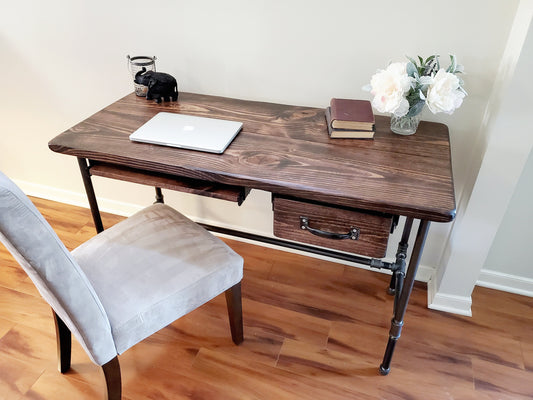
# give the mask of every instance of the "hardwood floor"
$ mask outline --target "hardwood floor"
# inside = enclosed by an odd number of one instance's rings
[[[222,295],[127,351],[120,358],[123,375],[123,398],[127,400],[150,399],[273,399],[395,399],[455,399],[533,399],[533,299],[477,287],[473,294],[473,318],[468,318],[426,309],[426,291],[424,285],[416,283],[406,317],[406,324],[396,350],[389,377],[380,376],[377,369],[385,348],[392,309],[392,298],[386,294],[388,279],[386,275],[231,240],[225,241],[245,258],[245,272],[242,286],[245,338],[243,345],[235,346],[231,340],[224,299]],[[54,325],[51,311],[22,270],[0,244],[0,399],[104,399],[104,380],[100,368],[91,363],[77,342],[73,341],[72,370],[64,376],[57,371]],[[33,198],[35,203],[70,250],[95,234],[88,210]],[[108,227],[122,218],[104,214],[104,225]]]

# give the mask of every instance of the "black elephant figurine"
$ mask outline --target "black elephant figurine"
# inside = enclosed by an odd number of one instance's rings
[[[135,75],[135,83],[149,87],[146,95],[146,99],[149,100],[155,99],[157,103],[161,103],[162,100],[167,101],[171,100],[176,101],[178,97],[178,89],[176,79],[167,73],[148,71],[148,73],[144,67]]]

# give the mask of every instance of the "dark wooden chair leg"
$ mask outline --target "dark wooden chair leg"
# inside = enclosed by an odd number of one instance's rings
[[[229,319],[232,338],[233,342],[238,345],[243,342],[244,338],[243,333],[242,303],[241,292],[241,284],[240,282],[235,285],[229,289],[225,291],[225,294],[228,312]]]
[[[62,373],[66,373],[70,369],[71,363],[71,332],[65,324],[55,312],[53,311],[55,325],[56,331],[57,351],[58,359],[58,370]]]
[[[121,374],[119,362],[117,356],[102,366],[103,372],[105,377],[107,390],[107,396],[106,400],[121,400]]]

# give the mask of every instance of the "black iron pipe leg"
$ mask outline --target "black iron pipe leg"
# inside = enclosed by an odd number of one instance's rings
[[[405,261],[407,256],[408,243],[413,223],[413,218],[407,216],[404,226],[401,239],[398,245],[396,256],[396,260],[395,265],[399,266],[400,268],[405,265]],[[397,286],[396,285],[397,281],[397,277],[394,272],[391,277],[390,284],[388,290],[388,294],[395,295]],[[401,288],[398,290],[401,291]]]
[[[156,199],[155,203],[164,203],[164,198],[162,193],[162,189],[158,187],[155,187],[155,191],[156,195],[155,196]]]
[[[391,323],[389,338],[382,363],[379,368],[380,374],[387,375],[390,371],[390,366],[394,350],[396,343],[400,337],[404,318],[411,292],[413,287],[416,274],[420,261],[425,242],[429,228],[430,222],[426,220],[421,220],[418,230],[412,254],[409,261],[409,266],[398,298],[395,302],[394,313]]]
[[[396,278],[394,272],[391,276],[389,287],[387,291],[388,294],[391,295],[395,295],[396,291]]]
[[[393,276],[395,279],[395,294],[393,311],[393,315],[396,315],[396,311],[398,307],[400,299],[400,297],[405,279],[405,264],[403,264],[399,269],[395,271]]]
[[[78,157],[78,162],[84,185],[89,203],[93,219],[97,233],[101,233],[104,229],[95,194],[94,189],[91,178],[88,164],[86,159]]]

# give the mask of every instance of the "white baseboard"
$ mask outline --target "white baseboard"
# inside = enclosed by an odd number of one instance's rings
[[[438,293],[435,279],[429,279],[427,286],[428,294],[427,292],[428,300],[428,308],[432,309],[466,316],[472,316],[471,308],[472,302],[471,297],[452,295],[442,293]]]
[[[55,201],[80,207],[89,208],[89,204],[85,193],[76,192],[24,181],[15,180],[15,182],[24,192],[27,195]],[[123,216],[129,216],[143,208],[139,205],[102,198],[98,198],[98,206],[101,211]]]
[[[490,270],[482,269],[476,285],[508,292],[526,296],[533,297],[533,279],[512,275]]]
[[[46,199],[85,208],[89,208],[88,200],[85,193],[66,190],[24,181],[16,180],[16,183],[27,195]],[[142,209],[141,205],[134,204],[98,197],[98,204],[100,211],[123,216],[128,216]],[[230,238],[245,242],[249,242],[266,247],[274,248],[315,258],[336,262],[355,267],[371,270],[370,267],[315,254],[260,242],[251,241],[246,239],[235,237]],[[420,265],[416,277],[416,281],[428,282],[435,269],[428,266]],[[189,215],[187,216],[197,222],[213,225],[220,225],[219,221],[208,220]],[[271,236],[270,233],[246,230],[249,233],[266,236]],[[224,224],[222,227],[241,231],[242,227]],[[389,273],[389,271],[372,269],[372,270],[385,273]]]
[[[533,279],[526,278],[503,273],[489,270],[482,269],[476,285],[526,296],[533,297]],[[468,316],[472,316],[471,307],[472,301],[471,297],[464,297],[453,295],[448,295],[444,293],[438,293],[435,280],[430,278],[428,282],[428,308]]]

